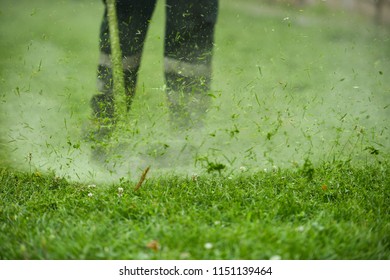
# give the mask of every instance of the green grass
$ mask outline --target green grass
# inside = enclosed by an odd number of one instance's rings
[[[91,144],[83,140],[83,131],[90,115],[89,100],[96,91],[95,74],[98,57],[98,33],[103,7],[99,1],[25,1],[3,1],[0,10],[0,259],[267,259],[279,256],[284,259],[389,259],[389,177],[390,139],[389,126],[390,94],[389,31],[357,16],[329,10],[321,6],[306,8],[261,5],[255,0],[236,1],[222,0],[217,30],[214,63],[213,100],[204,129],[176,137],[169,128],[163,78],[163,1],[159,2],[151,24],[142,62],[137,92],[126,128],[111,145],[114,153],[110,166],[98,165],[90,159]],[[150,164],[151,170],[139,193],[132,191],[143,169]],[[153,240],[159,241],[160,249],[154,252],[146,246]],[[124,188],[124,196],[118,197],[119,187]],[[204,248],[207,243],[213,244],[211,249]]]
[[[2,259],[223,259],[267,259],[278,256],[284,259],[390,259],[389,220],[389,195],[390,175],[387,165],[363,168],[353,168],[345,164],[321,165],[308,177],[308,169],[280,170],[250,174],[245,172],[232,178],[202,175],[195,179],[188,177],[162,177],[148,180],[137,193],[133,191],[135,183],[126,181],[116,184],[92,187],[82,184],[69,183],[62,178],[1,170],[2,188],[0,194],[2,205],[1,212],[0,255]],[[157,251],[149,249],[146,245],[154,239],[161,245]],[[122,196],[118,197],[118,186],[125,190]],[[206,243],[212,243],[212,249],[205,249]]]

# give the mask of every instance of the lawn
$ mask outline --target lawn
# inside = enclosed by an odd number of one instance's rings
[[[4,1],[0,8],[0,165],[0,259],[352,259],[390,259],[389,178],[389,125],[390,95],[389,32],[387,27],[376,26],[364,18],[341,11],[331,11],[321,6],[302,8],[264,5],[254,0],[237,1],[221,0],[216,36],[212,101],[204,129],[178,135],[169,127],[163,80],[163,2],[159,2],[151,24],[144,52],[136,98],[126,124],[109,145],[113,156],[103,165],[91,160],[93,145],[82,137],[90,117],[89,100],[96,91],[95,78],[98,55],[98,34],[103,8],[99,1],[73,1],[59,2],[22,0],[17,2]],[[151,168],[146,180],[137,192],[134,188],[146,166]]]
[[[256,173],[252,174],[246,173],[230,178],[203,175],[196,178],[188,177],[159,177],[148,180],[137,192],[133,192],[134,184],[128,181],[110,185],[87,185],[69,182],[56,176],[43,176],[37,173],[30,174],[1,171],[2,190],[0,194],[3,205],[1,209],[1,258],[6,259],[276,259],[389,259],[389,200],[388,187],[390,183],[389,167],[357,169],[341,164],[319,166],[312,174],[311,168]]]

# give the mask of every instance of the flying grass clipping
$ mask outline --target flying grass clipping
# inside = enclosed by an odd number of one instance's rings
[[[115,0],[107,0],[107,11],[109,27],[111,48],[111,57],[113,76],[113,89],[115,109],[115,117],[116,121],[119,121],[126,116],[127,111],[126,106],[125,89],[123,73],[122,56],[119,37],[118,23],[117,18],[116,11]]]

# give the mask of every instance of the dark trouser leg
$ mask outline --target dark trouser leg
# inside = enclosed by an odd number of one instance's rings
[[[132,98],[135,92],[138,71],[143,47],[149,23],[155,6],[156,0],[116,0],[118,24],[121,48],[123,57],[122,59],[124,70],[124,76],[128,108],[130,108]],[[98,79],[98,88],[99,94],[92,97],[91,102],[94,117],[102,124],[111,124],[114,113],[114,102],[112,76],[110,39],[107,12],[106,8],[101,26],[100,35],[100,54],[97,79]]]
[[[196,1],[174,0],[167,0],[166,15],[166,28],[164,56],[165,76],[167,84],[167,95],[171,113],[172,121],[178,126],[182,128],[186,128],[199,125],[208,108],[207,104],[209,103],[207,92],[210,88],[211,76],[211,65],[214,37],[214,31],[217,18],[218,8],[218,0],[200,0]]]

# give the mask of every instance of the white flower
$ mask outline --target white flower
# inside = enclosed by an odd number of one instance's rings
[[[86,187],[90,188],[95,188],[97,186],[95,184],[91,184]]]
[[[88,197],[92,197],[93,195],[90,191],[88,194]]]
[[[121,187],[119,187],[118,190],[118,195],[120,198],[123,194],[124,189]]]
[[[212,249],[213,248],[213,244],[208,242],[204,244],[204,248],[208,250]]]
[[[248,169],[244,166],[240,166],[240,168],[239,168],[241,172],[246,172],[247,170]]]
[[[272,255],[274,256],[271,256],[270,260],[281,260],[282,259],[281,256],[277,255]]]
[[[299,226],[295,229],[299,232],[303,232],[305,229],[305,227],[303,226]]]

